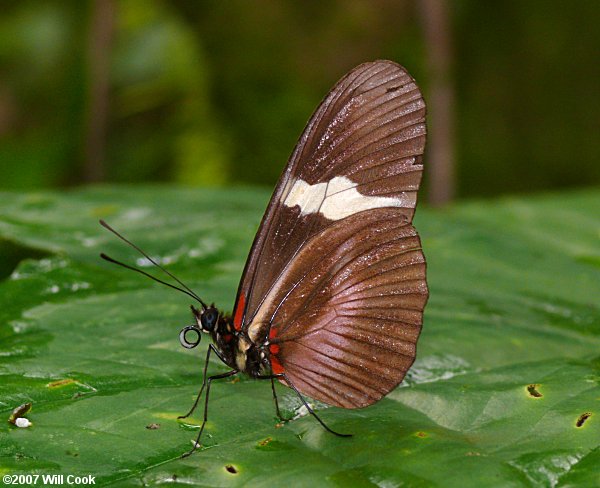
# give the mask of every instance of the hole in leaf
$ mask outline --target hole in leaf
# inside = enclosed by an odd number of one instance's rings
[[[592,413],[590,412],[586,412],[582,414],[581,414],[577,420],[576,423],[576,427],[581,428],[590,417],[591,417]]]
[[[530,396],[534,398],[539,398],[543,397],[543,396],[538,389],[540,385],[535,384],[531,384],[527,386],[527,391]]]
[[[237,468],[235,466],[231,465],[226,465],[225,467],[226,471],[232,474],[237,474],[238,472]]]

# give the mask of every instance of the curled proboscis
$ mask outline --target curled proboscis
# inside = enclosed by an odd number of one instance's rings
[[[190,349],[196,347],[201,341],[201,332],[196,325],[191,325],[181,329],[179,337],[181,345],[186,348]],[[187,335],[189,331],[193,331],[197,336],[196,341],[191,342],[187,339]]]

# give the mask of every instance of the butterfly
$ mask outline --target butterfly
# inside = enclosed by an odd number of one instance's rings
[[[395,388],[413,364],[427,300],[426,264],[418,233],[412,224],[423,169],[422,158],[426,139],[425,102],[415,81],[402,66],[383,60],[362,64],[350,71],[334,86],[311,117],[278,182],[250,250],[237,293],[232,315],[224,314],[213,305],[208,305],[193,291],[103,221],[103,225],[126,241],[178,282],[182,288],[152,277],[193,297],[201,307],[191,306],[195,323],[180,330],[180,343],[189,349],[198,345],[203,332],[213,339],[207,350],[202,387],[191,410],[180,419],[191,415],[205,391],[204,419],[192,451],[199,445],[207,418],[211,382],[243,373],[257,379],[270,380],[277,413],[281,419],[274,380],[294,390],[307,409],[329,432],[343,436],[326,425],[304,397],[309,397],[333,406],[350,409],[371,406]],[[208,363],[214,353],[230,370],[209,377]],[[103,258],[149,276],[146,272],[116,261],[103,254]]]

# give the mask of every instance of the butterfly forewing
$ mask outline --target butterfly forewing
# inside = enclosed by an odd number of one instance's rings
[[[254,242],[239,289],[236,310],[243,301],[243,313],[236,311],[246,325],[250,323],[256,309],[285,266],[306,240],[332,223],[332,218],[344,216],[343,212],[335,212],[337,206],[347,207],[356,193],[399,199],[408,221],[412,220],[416,195],[422,172],[421,158],[425,141],[425,104],[415,82],[401,66],[388,61],[379,61],[361,65],[349,73],[335,85],[310,120],[293,153],[273,195]],[[324,208],[330,212],[319,212],[324,188],[313,188],[320,183],[331,186],[337,197],[329,198]],[[310,204],[302,206],[302,196],[310,199]],[[356,188],[347,188],[354,183]]]
[[[402,67],[388,60],[360,65],[337,83],[309,121],[276,188],[253,245],[240,286],[234,314],[236,327],[246,330],[252,340],[260,344],[270,334],[273,372],[283,371],[301,392],[334,405],[357,407],[373,403],[399,383],[413,361],[427,293],[424,260],[418,236],[411,225],[422,169],[421,160],[425,142],[425,105],[416,83]]]

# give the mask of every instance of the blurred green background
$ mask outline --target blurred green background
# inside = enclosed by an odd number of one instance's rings
[[[558,0],[483,2],[479,0],[400,0],[224,1],[144,0],[46,1],[0,1],[0,190],[66,187],[93,182],[175,182],[192,185],[225,185],[236,183],[273,185],[312,111],[334,83],[348,70],[364,61],[387,57],[404,65],[423,88],[429,107],[430,143],[427,150],[425,183],[430,203],[442,203],[453,198],[555,189],[600,184],[600,62],[600,2],[589,0],[562,1]]]

